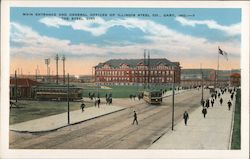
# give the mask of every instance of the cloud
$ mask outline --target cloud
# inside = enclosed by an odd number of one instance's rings
[[[130,30],[133,29],[140,29],[145,34],[142,38],[146,39],[146,43],[138,43],[127,41],[122,46],[119,41],[111,42],[113,41],[108,41],[107,45],[101,46],[94,44],[87,44],[83,43],[77,44],[72,44],[69,38],[65,40],[41,35],[30,27],[19,24],[15,22],[11,22],[11,42],[20,45],[11,45],[11,55],[25,56],[29,57],[33,56],[42,57],[54,57],[55,54],[62,53],[68,56],[80,57],[84,59],[91,57],[105,57],[106,59],[115,58],[142,58],[144,49],[152,50],[151,57],[164,57],[176,61],[180,61],[187,59],[193,59],[194,62],[196,59],[213,60],[217,58],[217,49],[218,45],[230,54],[238,56],[234,58],[239,60],[240,48],[240,41],[228,41],[222,42],[210,41],[206,38],[196,37],[178,32],[163,25],[150,20],[131,18],[107,20],[98,17],[94,22],[84,21],[85,20],[77,21],[66,21],[59,18],[43,18],[39,21],[50,27],[55,27],[59,29],[62,26],[67,26],[72,27],[73,30],[81,30],[90,32],[93,36],[99,36],[107,33],[110,28],[116,26],[121,26]],[[199,61],[197,65],[201,62],[203,62],[204,66],[206,61]]]
[[[37,32],[28,27],[15,22],[11,22],[11,32],[10,36],[11,50],[11,54],[13,55],[28,56],[38,56],[40,57],[53,56],[58,53],[62,53],[75,56],[81,56],[85,54],[102,54],[107,51],[106,50],[101,48],[96,47],[95,45],[79,44],[72,44],[70,40],[64,40],[46,36],[41,35]]]
[[[224,32],[228,35],[231,36],[240,35],[241,33],[241,25],[240,23],[229,25],[231,26],[226,26],[218,24],[216,21],[212,20],[192,20],[181,17],[177,17],[175,20],[182,24],[184,26],[190,26],[195,27],[197,25],[206,25],[208,28],[213,29],[219,30]]]
[[[134,29],[136,28],[147,34],[155,34],[164,33],[165,35],[173,32],[166,27],[162,25],[156,23],[149,20],[141,20],[137,18],[136,18],[114,19],[105,21],[105,20],[99,17],[96,17],[94,21],[84,20],[71,21],[67,21],[57,17],[46,17],[39,20],[39,22],[40,22],[46,25],[46,26],[59,28],[61,26],[68,26],[72,27],[72,29],[76,30],[80,30],[89,32],[94,36],[99,36],[105,34],[108,30],[109,29],[116,26],[120,26],[124,27],[128,29]]]

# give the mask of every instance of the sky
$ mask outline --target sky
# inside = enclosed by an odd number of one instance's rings
[[[57,53],[60,58],[64,55],[66,58],[66,73],[77,75],[91,75],[93,66],[101,62],[104,62],[110,59],[126,59],[143,58],[144,51],[150,52],[151,58],[166,58],[173,62],[178,61],[183,68],[212,68],[217,69],[218,53],[218,46],[228,54],[228,60],[225,56],[219,55],[219,69],[240,69],[241,23],[241,9],[235,8],[38,8],[12,7],[10,11],[10,72],[12,75],[16,69],[25,74],[35,74],[37,67],[39,70],[39,74],[46,74],[46,67],[44,59],[50,58],[50,74],[55,74],[56,70],[56,64],[55,57]],[[62,60],[59,60],[59,74],[62,74]]]

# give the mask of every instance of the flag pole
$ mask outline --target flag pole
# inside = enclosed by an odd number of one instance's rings
[[[216,87],[218,87],[218,81],[219,67],[219,51],[218,53],[218,58],[217,63],[217,67],[216,80]],[[219,47],[218,45],[218,52],[220,48]]]

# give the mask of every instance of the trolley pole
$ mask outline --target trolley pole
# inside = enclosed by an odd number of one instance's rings
[[[17,94],[17,74],[15,69],[15,94],[16,104],[17,102],[17,97],[18,99]]]
[[[174,103],[175,89],[175,72],[174,70],[173,78],[172,91],[173,95],[172,93],[172,132],[174,129]]]
[[[68,124],[70,124],[70,115],[69,102],[69,75],[68,73],[68,78],[67,91],[67,98],[68,108],[67,106],[68,110]]]

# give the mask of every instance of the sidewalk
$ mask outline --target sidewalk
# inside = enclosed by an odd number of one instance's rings
[[[214,107],[211,107],[211,103],[207,111],[208,111],[206,118],[204,119],[202,112],[201,114],[202,109],[201,107],[197,109],[193,112],[189,114],[189,118],[187,126],[184,125],[183,119],[176,124],[173,131],[170,130],[165,134],[157,141],[148,148],[151,149],[204,149],[208,150],[209,149],[224,150],[229,149],[232,127],[233,113],[235,105],[235,96],[230,112],[228,109],[227,103],[231,95],[228,92],[223,94],[223,102],[222,106],[220,106],[218,97],[215,101]]]
[[[68,125],[68,119],[67,112],[65,113],[59,114],[42,118],[37,119],[12,125],[10,125],[10,130],[14,131],[23,132],[43,132],[55,130],[64,127]],[[75,111],[71,111],[70,114],[70,124],[74,124],[88,120],[102,116],[109,114],[126,109],[126,108],[110,105],[102,104],[104,105],[100,105],[100,108],[94,107],[85,108],[83,113],[80,109]]]

